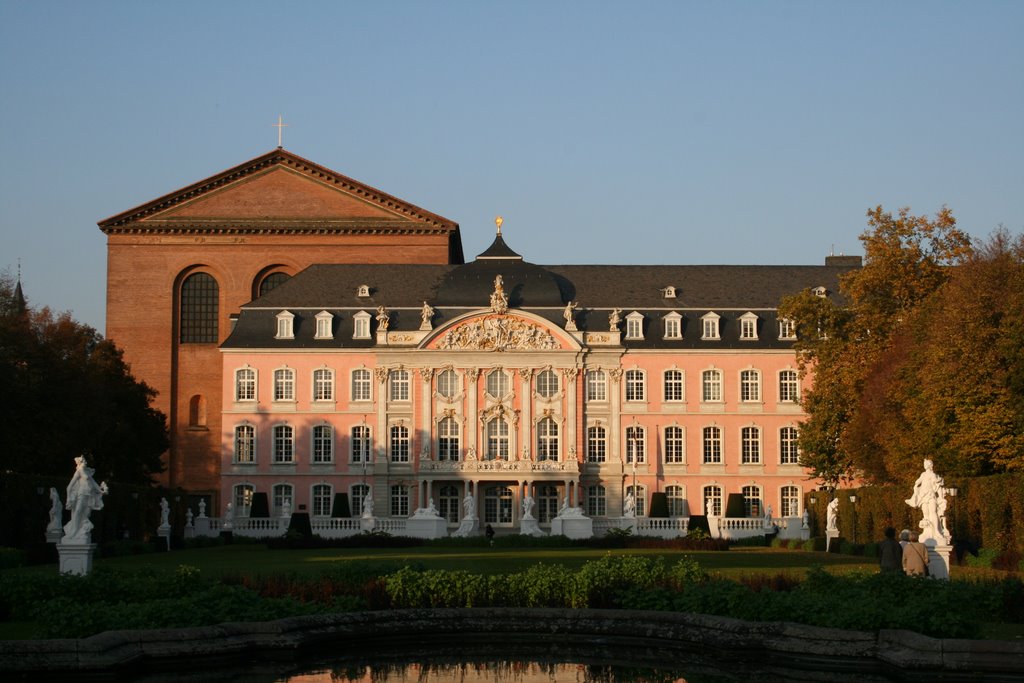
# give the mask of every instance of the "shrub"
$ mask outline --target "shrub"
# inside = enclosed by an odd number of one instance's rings
[[[5,569],[19,567],[25,565],[25,554],[21,549],[2,547],[0,550],[0,569]]]

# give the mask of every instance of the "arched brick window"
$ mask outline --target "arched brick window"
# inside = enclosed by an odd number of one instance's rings
[[[219,287],[217,281],[207,273],[200,272],[188,276],[182,284],[180,295],[180,343],[218,343]]]

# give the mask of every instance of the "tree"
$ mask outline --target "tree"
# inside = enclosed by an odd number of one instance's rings
[[[860,237],[865,249],[864,266],[842,278],[837,299],[804,292],[782,300],[779,314],[796,322],[798,330],[797,353],[802,373],[814,372],[814,386],[805,393],[803,401],[809,416],[802,429],[800,440],[802,462],[831,487],[854,477],[878,475],[876,442],[863,440],[863,433],[851,431],[851,425],[859,424],[865,385],[874,368],[881,362],[917,307],[949,278],[949,267],[961,262],[971,254],[970,236],[956,228],[956,220],[946,207],[933,218],[914,216],[904,207],[895,216],[876,206],[867,213],[869,228]]]
[[[126,483],[150,484],[152,475],[162,470],[161,455],[168,445],[165,415],[150,406],[155,392],[144,383],[136,381],[124,363],[121,350],[91,327],[75,322],[67,313],[56,315],[46,308],[36,312],[19,300],[9,274],[0,276],[0,384],[6,388],[0,394],[0,452],[4,471],[33,474],[68,475],[73,457],[86,452],[99,478]]]

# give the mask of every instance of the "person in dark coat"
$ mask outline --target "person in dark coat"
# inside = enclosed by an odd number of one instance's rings
[[[885,538],[880,544],[880,568],[883,573],[903,573],[903,565],[902,560],[903,550],[900,544],[896,539],[896,530],[892,527],[887,527],[884,532]]]

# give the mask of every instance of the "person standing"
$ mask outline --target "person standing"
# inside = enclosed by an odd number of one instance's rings
[[[883,573],[892,573],[897,574],[903,572],[903,551],[899,543],[896,539],[896,530],[892,527],[887,527],[884,532],[885,538],[880,545],[880,568]]]
[[[928,551],[925,545],[919,542],[919,534],[911,532],[909,541],[903,550],[902,561],[903,570],[907,575],[916,576],[928,576]]]

